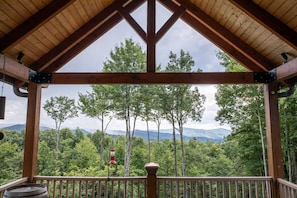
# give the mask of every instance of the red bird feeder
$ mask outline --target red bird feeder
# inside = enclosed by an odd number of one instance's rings
[[[112,148],[110,151],[110,159],[109,164],[112,165],[117,164],[117,162],[115,160],[115,150]]]

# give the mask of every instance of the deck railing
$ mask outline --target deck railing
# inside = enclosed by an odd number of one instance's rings
[[[43,184],[47,186],[49,197],[55,198],[56,197],[69,197],[73,198],[78,197],[87,197],[91,198],[104,197],[146,197],[146,177],[58,177],[54,176],[50,177],[40,176],[35,176],[34,179],[36,183]]]
[[[158,183],[157,188],[158,198],[167,197],[190,197],[196,198],[200,197],[207,198],[267,198],[272,198],[272,193],[271,186],[272,178],[268,177],[181,177],[177,178],[171,177],[158,177],[157,179]]]
[[[135,197],[144,198],[178,198],[183,197],[196,198],[200,197],[207,198],[271,198],[275,197],[272,187],[272,177],[164,177],[156,175],[157,170],[157,166],[153,164],[153,166],[146,166],[148,175],[145,177],[75,177],[53,176],[34,176],[33,181],[47,186],[48,194],[50,198],[63,197],[71,198],[82,197],[88,198],[111,197],[127,197],[131,198]],[[297,185],[286,181],[282,179],[278,179],[277,182],[281,198],[297,198]],[[23,178],[0,187],[0,198],[2,198],[4,191],[11,187],[28,182],[28,178]]]
[[[0,198],[2,198],[6,189],[22,184],[27,182],[28,180],[28,178],[26,177],[22,178],[17,180],[4,185],[0,186]]]
[[[297,185],[282,179],[277,179],[277,182],[279,186],[280,196],[280,197],[289,198],[296,198],[297,196]]]

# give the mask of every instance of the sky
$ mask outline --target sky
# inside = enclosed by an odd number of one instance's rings
[[[156,55],[156,65],[161,64],[163,69],[166,67],[170,51],[178,55],[181,49],[190,54],[195,62],[194,72],[199,68],[206,72],[220,72],[224,70],[216,56],[216,54],[219,50],[216,46],[202,36],[182,21],[178,20],[157,44]],[[83,51],[70,61],[62,68],[57,72],[97,72],[102,70],[103,63],[109,59],[109,54],[113,49],[127,38],[131,38],[146,50],[146,45],[137,34],[125,20],[124,20]],[[6,84],[1,84],[1,94],[6,97],[6,106],[5,119],[0,121],[0,127],[16,124],[23,124],[26,122],[27,104],[27,98],[22,98],[14,95],[12,86]],[[218,109],[215,99],[216,85],[197,85],[200,92],[206,96],[206,101],[204,105],[205,110],[201,122],[188,122],[185,127],[204,129],[225,128],[230,128],[225,125],[221,125],[214,119]],[[50,85],[42,90],[42,107],[50,97],[66,96],[78,102],[78,93],[85,94],[92,91],[90,85]],[[78,117],[69,119],[64,122],[61,127],[63,128],[67,127],[71,129],[79,128],[90,130],[102,129],[99,120],[87,117],[80,113]],[[156,12],[157,16],[156,29],[158,30],[166,21],[170,17],[171,13],[157,3],[157,8]],[[144,30],[146,30],[146,16],[142,13],[146,12],[146,3],[130,15],[141,25]],[[41,107],[40,125],[55,128],[55,123]],[[125,125],[124,121],[113,119],[108,129],[111,130],[123,130]],[[142,122],[138,121],[136,127],[138,129],[145,129],[146,125]],[[161,129],[167,129],[172,126],[164,121],[161,125]],[[156,129],[155,124],[151,123],[149,128]]]

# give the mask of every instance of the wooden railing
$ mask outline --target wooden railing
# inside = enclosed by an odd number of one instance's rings
[[[53,177],[35,176],[34,179],[36,183],[43,184],[47,186],[49,197],[55,198],[56,197],[73,197],[71,198],[80,197],[90,197],[94,198],[101,197],[146,197],[146,177],[109,177],[111,178],[103,177],[61,177],[51,176]]]
[[[277,181],[279,188],[280,193],[280,197],[289,198],[296,198],[297,196],[297,185],[287,181],[283,179],[277,179]]]
[[[272,194],[271,186],[272,178],[268,177],[181,177],[177,178],[169,177],[158,177],[157,179],[158,183],[157,188],[158,197],[187,197],[220,198],[271,198]]]
[[[156,177],[156,197],[163,198],[174,197],[187,197],[196,198],[200,197],[207,198],[273,198],[271,186],[272,182],[272,177]],[[152,188],[150,185],[147,177],[70,177],[45,176],[36,176],[33,180],[37,183],[41,183],[47,186],[49,197],[53,198],[58,197],[87,197],[91,198],[106,197],[137,197],[142,198],[147,197]],[[281,193],[281,197],[290,198],[296,197],[297,186],[286,181],[279,179],[278,181]],[[2,197],[5,190],[12,186],[27,182],[27,177],[14,182],[0,187],[0,197]]]
[[[16,186],[20,184],[26,183],[28,180],[28,178],[26,177],[19,179],[15,181],[9,183],[2,186],[0,186],[0,198],[2,198],[6,189]]]
[[[48,194],[50,198],[63,197],[69,197],[73,198],[80,197],[90,198],[109,197],[119,197],[160,198],[164,197],[169,198],[187,197],[196,198],[200,197],[207,198],[272,198],[276,196],[273,192],[272,185],[272,177],[165,177],[157,176],[156,174],[158,167],[156,164],[149,164],[146,168],[148,173],[147,177],[79,177],[45,176],[36,176],[33,178],[36,183],[47,185]],[[282,179],[278,179],[277,181],[281,198],[297,198],[297,185],[286,181]],[[3,197],[4,191],[11,187],[28,182],[28,178],[23,178],[0,187],[0,198]]]

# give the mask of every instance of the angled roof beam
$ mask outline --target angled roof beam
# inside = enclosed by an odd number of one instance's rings
[[[57,54],[58,58],[55,59],[48,64],[47,63],[47,67],[43,68],[42,72],[54,72],[61,68],[63,66],[75,56],[95,41],[101,36],[112,28],[119,22],[122,20],[122,16],[116,11],[117,7],[114,7],[115,11],[112,14],[112,16],[108,16],[109,18],[102,23],[102,22],[99,24],[95,24],[98,25],[94,29],[81,39],[73,44],[67,42],[71,47],[64,47],[62,46],[60,47],[66,50],[61,50],[59,54]],[[138,7],[145,1],[143,0],[135,0],[128,3],[130,4],[125,4],[125,5],[124,9],[130,12],[131,12]],[[100,13],[97,18],[105,17],[103,18],[106,19],[105,13],[102,17]],[[70,37],[74,37],[75,38],[71,38],[71,40],[76,38],[78,36],[74,36],[72,35],[66,40],[70,39]],[[90,23],[92,24],[95,22],[93,21]],[[55,52],[55,49],[51,51]],[[118,2],[120,1],[116,1],[114,2]],[[80,31],[84,32],[83,30]],[[99,17],[100,14],[101,17]],[[63,44],[62,42],[61,45]]]
[[[185,7],[187,10],[181,17],[184,21],[211,41],[250,70],[259,72],[262,71],[268,71],[273,68],[273,64],[268,60],[253,49],[237,37],[224,27],[218,23],[200,9],[193,4],[189,1],[183,1],[173,2],[169,0],[164,0],[160,1],[165,7],[171,10],[175,10],[177,6],[181,5]]]
[[[120,13],[132,27],[138,34],[142,39],[145,43],[147,38],[146,32],[142,29],[142,28],[134,19],[127,10],[122,7],[121,6],[118,10]]]
[[[243,11],[252,18],[260,24],[276,35],[285,42],[289,45],[295,49],[297,49],[297,32],[296,32],[285,24],[273,16],[264,9],[262,8],[252,1],[240,0],[229,0],[230,2]]]
[[[185,8],[181,6],[179,7],[177,7],[177,8],[174,12],[173,14],[159,30],[156,34],[156,42],[158,42],[164,35],[172,26],[179,18],[185,11]]]
[[[294,59],[280,66],[275,69],[276,72],[277,80],[281,81],[286,80],[288,80],[297,76],[297,58]]]
[[[251,72],[208,72],[186,73],[176,73],[172,72],[168,73],[160,72],[152,73],[154,72],[138,73],[69,73],[60,72],[56,73],[51,73],[51,84],[256,84],[261,82],[255,82],[255,73]]]
[[[39,72],[40,72],[46,69],[46,67],[59,58],[68,50],[73,46],[84,38],[88,36],[91,32],[116,13],[117,13],[116,8],[126,3],[126,1],[124,0],[119,0],[117,1],[116,1],[106,8],[92,19],[71,35],[63,41],[58,45],[52,49],[38,60],[31,65],[30,64],[30,68],[31,68]]]
[[[49,3],[49,4],[18,26],[9,33],[0,39],[0,52],[4,51],[7,48],[17,43],[25,37],[30,34],[52,18],[58,13],[75,1],[73,0],[60,0],[58,1],[53,1]]]

